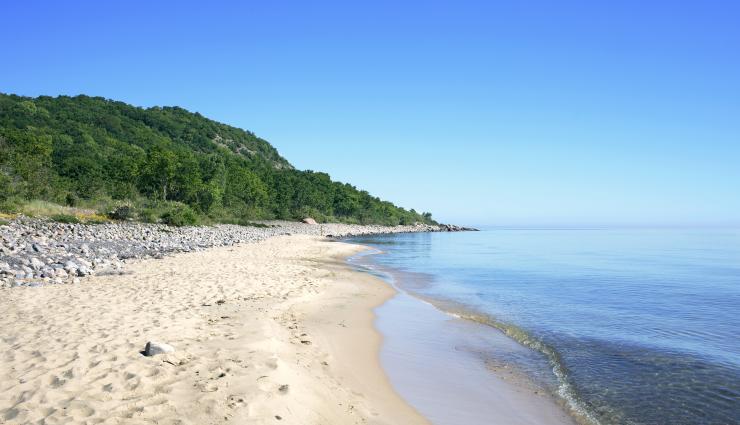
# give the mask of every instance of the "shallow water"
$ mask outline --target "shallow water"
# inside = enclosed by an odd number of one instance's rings
[[[397,284],[403,289],[498,329],[547,358],[547,365],[524,356],[479,349],[494,360],[509,362],[558,395],[573,409],[602,424],[739,424],[740,416],[740,231],[721,229],[494,229],[480,232],[411,234],[358,238],[353,241],[374,246],[385,253],[367,258],[379,266],[400,272]]]
[[[400,290],[394,297],[376,309],[376,326],[383,335],[381,362],[393,385],[402,397],[435,425],[485,424],[528,425],[574,425],[573,421],[547,391],[509,364],[490,361],[496,358],[518,358],[520,362],[539,366],[544,371],[547,367],[547,359],[541,354],[526,348],[499,332],[483,324],[459,318]],[[365,255],[361,254],[349,260],[362,270],[375,274],[398,288],[395,282],[415,280],[417,276],[377,267],[367,263]]]

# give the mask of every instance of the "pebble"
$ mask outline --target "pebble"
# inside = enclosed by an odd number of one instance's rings
[[[264,221],[265,227],[229,225],[174,227],[164,225],[129,222],[115,222],[94,225],[58,223],[42,219],[19,217],[0,227],[0,289],[20,286],[80,283],[80,278],[100,273],[121,270],[128,259],[161,258],[175,253],[201,251],[208,248],[257,242],[273,236],[288,234],[298,234],[328,236],[336,238],[369,234],[448,231],[461,228],[447,225],[433,226],[423,224],[392,226],[336,224],[308,224],[284,221]]]

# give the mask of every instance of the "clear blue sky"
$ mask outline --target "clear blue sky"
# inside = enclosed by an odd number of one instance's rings
[[[17,1],[0,4],[1,36],[0,91],[25,95],[89,94],[120,100],[140,106],[178,105],[226,123],[251,130],[269,141],[298,168],[320,170],[406,207],[432,211],[438,219],[465,224],[719,224],[740,222],[740,5],[733,1],[545,1],[387,1],[133,2]]]

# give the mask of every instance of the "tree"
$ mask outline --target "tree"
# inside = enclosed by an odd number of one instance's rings
[[[246,218],[302,218],[306,213],[323,220],[394,224],[421,221],[432,222],[431,215],[425,216],[396,207],[350,185],[334,182],[326,173],[295,170],[269,143],[250,132],[223,124],[177,107],[156,107],[145,109],[97,97],[81,96],[38,97],[34,98],[0,94],[0,199],[14,197],[73,203],[80,197],[93,200],[109,198],[148,205],[149,211],[141,214],[146,219],[161,220],[165,206],[190,207],[194,214],[206,215],[214,221],[239,222]]]
[[[12,129],[2,129],[0,136],[0,150],[5,152],[5,164],[8,174],[17,176],[20,180],[18,189],[21,194],[30,199],[43,197],[49,188],[51,179],[52,138],[34,129],[23,131]]]
[[[175,157],[174,153],[159,146],[156,146],[147,153],[147,158],[141,173],[141,184],[143,191],[161,200],[168,200],[168,191],[171,187],[176,168]]]

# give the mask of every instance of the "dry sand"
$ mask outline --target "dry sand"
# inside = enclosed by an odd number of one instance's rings
[[[260,243],[215,249],[156,260],[142,261],[128,267],[128,276],[96,276],[78,284],[0,290],[0,423],[211,424],[231,423],[348,424],[422,424],[426,421],[394,392],[378,362],[380,337],[374,329],[372,309],[394,294],[392,289],[368,275],[353,272],[342,260],[362,248],[308,236],[275,237]],[[140,354],[148,340],[171,343],[177,352],[147,358]]]

